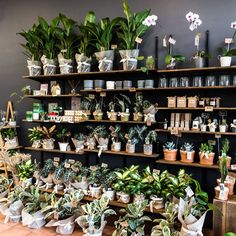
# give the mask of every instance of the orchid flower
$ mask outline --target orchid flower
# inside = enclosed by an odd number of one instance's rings
[[[151,15],[147,17],[142,23],[144,25],[149,27],[153,25],[153,26],[156,25],[156,22],[158,18],[156,15]]]
[[[186,18],[187,20],[190,24],[189,29],[192,31],[196,29],[198,29],[196,28],[202,24],[202,20],[199,17],[199,15],[190,11],[190,12],[186,14]]]

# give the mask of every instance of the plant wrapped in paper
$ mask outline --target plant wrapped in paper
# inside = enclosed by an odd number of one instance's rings
[[[155,219],[154,222],[157,222],[160,223],[152,228],[151,236],[162,236],[160,235],[167,236],[179,236],[179,232],[174,229],[176,228],[174,228],[177,218],[178,210],[178,206],[173,203],[169,202],[170,203],[166,203],[165,208],[165,212],[160,214],[163,216],[163,219]]]
[[[0,199],[1,199],[7,196],[10,189],[13,183],[12,179],[5,178],[3,175],[0,175]]]
[[[39,128],[39,129],[43,136],[42,145],[43,149],[54,149],[54,143],[55,139],[54,141],[53,136],[55,134],[56,130],[56,125],[54,125],[49,128],[44,127],[46,126],[40,127]]]
[[[95,55],[99,63],[99,71],[109,71],[113,69],[114,51],[115,50],[111,50],[111,44],[114,33],[114,29],[117,24],[120,20],[120,18],[116,18],[112,20],[111,21],[108,17],[100,19],[100,22],[96,22],[96,17],[94,12],[89,12],[90,16],[88,17],[94,21],[87,21],[86,26],[91,35],[93,35],[93,42],[96,46],[98,52],[95,52]]]
[[[115,225],[116,229],[113,233],[112,236],[144,236],[145,234],[144,230],[145,226],[145,221],[151,221],[151,220],[148,216],[144,216],[144,211],[148,205],[148,201],[147,200],[140,202],[135,202],[127,205],[129,206],[125,209],[121,209],[120,211],[125,213],[125,215],[119,218],[119,220],[115,222]]]
[[[88,125],[89,126],[86,126],[87,131],[86,136],[87,136],[86,138],[85,147],[86,145],[89,150],[93,150],[96,149],[96,140],[94,136],[94,128],[92,126]]]
[[[139,54],[138,44],[142,41],[141,37],[142,37],[151,25],[156,25],[157,16],[153,15],[149,16],[151,10],[146,10],[136,13],[132,13],[126,0],[123,0],[123,6],[125,18],[121,18],[119,22],[119,29],[117,33],[120,42],[119,44],[119,48],[124,49],[119,51],[121,56],[124,70],[135,70],[137,67],[137,62]]]
[[[1,131],[2,138],[3,138],[5,142],[4,147],[9,149],[16,148],[19,144],[17,136],[17,133],[15,128],[9,128],[11,129],[6,129]]]
[[[83,153],[84,146],[86,141],[86,137],[87,138],[85,134],[81,133],[77,133],[73,135],[75,136],[71,138],[73,143],[75,147],[75,151],[81,153]]]
[[[81,113],[81,117],[79,118],[83,121],[84,120],[89,120],[91,116],[92,110],[94,109],[95,103],[95,99],[92,97],[88,96],[84,96],[82,99],[80,106]]]
[[[72,73],[73,71],[73,61],[75,54],[77,48],[79,44],[79,38],[75,33],[75,29],[77,25],[77,23],[73,20],[60,13],[59,16],[60,22],[62,27],[57,27],[56,31],[55,32],[57,39],[58,37],[58,41],[57,48],[58,46],[60,52],[58,55],[58,59],[59,63],[60,71],[61,74],[65,74]]]
[[[111,215],[116,215],[116,212],[108,207],[109,199],[106,197],[102,197],[98,200],[94,200],[93,202],[82,205],[82,208],[85,214],[80,216],[76,219],[76,221],[83,231],[85,236],[102,236],[102,233],[104,228],[106,224],[105,218]]]
[[[127,138],[126,148],[126,152],[131,153],[135,153],[135,149],[136,143],[137,145],[139,141],[137,129],[137,125],[136,127],[130,127],[128,131],[125,135],[126,140]]]
[[[41,41],[42,40],[43,44],[42,49],[43,55],[41,58],[42,64],[43,62],[43,67],[44,75],[48,75],[55,74],[56,72],[56,64],[57,66],[56,58],[59,52],[60,52],[57,46],[56,46],[59,42],[59,40],[57,36],[58,27],[60,23],[60,17],[58,16],[53,19],[52,20],[50,24],[42,17],[38,17],[38,21],[39,23],[38,28],[40,36]]]
[[[43,135],[40,129],[40,127],[36,126],[38,127],[34,127],[27,130],[29,131],[28,136],[29,138],[33,148],[37,148],[36,149],[41,147],[41,142]]]
[[[115,125],[117,126],[110,126],[109,129],[111,132],[111,139],[112,141],[111,150],[117,152],[121,151],[121,141],[125,141],[125,134],[122,130],[121,126],[119,125]]]
[[[42,55],[43,42],[41,38],[41,34],[39,29],[39,25],[34,24],[29,30],[21,30],[23,31],[17,34],[21,35],[26,41],[26,43],[21,45],[25,50],[24,54],[27,56],[27,66],[29,71],[29,75],[32,76],[34,76],[41,75],[42,69],[40,59]]]
[[[56,166],[54,165],[54,161],[51,159],[47,159],[44,163],[42,170],[42,174],[41,178],[42,180],[45,184],[45,185],[41,187],[44,188],[49,189],[53,187],[53,176]]]
[[[56,232],[60,234],[72,234],[74,230],[75,224],[75,218],[79,215],[81,215],[81,211],[80,202],[83,198],[84,195],[79,190],[75,190],[68,193],[64,194],[64,196],[58,199],[52,199],[51,204],[43,209],[42,211],[46,213],[45,219],[46,218],[50,218],[51,220],[46,225],[46,227],[57,227]]]
[[[156,122],[155,115],[157,113],[158,109],[158,104],[153,104],[149,101],[148,100],[144,100],[143,103],[144,120],[144,121],[148,123],[146,124],[152,124],[150,123]]]

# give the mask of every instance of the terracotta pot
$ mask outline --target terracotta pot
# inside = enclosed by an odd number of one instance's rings
[[[209,156],[207,156],[203,153],[199,152],[200,164],[203,165],[213,165],[214,163],[214,159],[215,153],[212,152],[207,155]]]
[[[177,150],[169,150],[165,149],[163,150],[164,154],[164,160],[171,161],[176,161],[177,157]]]
[[[227,194],[232,195],[234,194],[234,192],[235,178],[231,177],[232,176],[227,176],[226,180],[224,182],[225,188],[226,186],[229,190],[229,193]],[[217,179],[217,181],[218,187],[221,183],[221,180],[219,179]]]
[[[215,189],[215,198],[218,199],[227,201],[228,199],[229,190],[228,187],[224,187],[224,192],[220,191],[220,186],[216,186]]]
[[[231,164],[231,160],[232,158],[228,156],[227,157],[227,167],[230,168]],[[219,159],[223,158],[221,157],[223,156],[219,156]]]
[[[190,152],[184,151],[180,151],[181,157],[181,162],[189,163],[193,163],[194,161],[195,151]]]

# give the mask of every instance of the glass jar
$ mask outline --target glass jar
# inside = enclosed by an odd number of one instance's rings
[[[164,77],[163,77],[159,79],[158,87],[160,88],[164,88],[168,87],[167,79]]]
[[[236,86],[236,76],[234,76],[233,79],[233,86]]]
[[[216,107],[216,98],[211,98],[210,101],[210,106]]]
[[[228,75],[221,75],[219,81],[219,86],[230,86],[230,76]]]
[[[206,77],[205,86],[209,87],[213,87],[216,86],[216,77],[214,76],[208,76]]]
[[[189,78],[187,77],[181,77],[180,80],[180,87],[189,87]]]
[[[200,76],[195,76],[193,79],[193,86],[196,87],[202,87],[203,85],[203,78]]]
[[[199,101],[199,107],[205,107],[205,98],[200,98]]]
[[[173,77],[169,79],[169,87],[179,87],[179,81],[177,77]]]

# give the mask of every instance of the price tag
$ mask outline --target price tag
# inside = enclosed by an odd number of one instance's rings
[[[187,152],[187,160],[191,160],[192,158],[192,152]]]
[[[64,167],[66,168],[70,168],[70,164],[69,163],[65,163]]]
[[[171,37],[170,37],[168,41],[169,41],[170,44],[175,45],[176,41],[176,40]]]
[[[132,92],[136,92],[136,88],[134,87],[128,89],[130,90],[128,91]]]
[[[106,48],[102,47],[101,46],[100,51],[105,51],[105,49]]]
[[[108,168],[108,164],[104,163],[103,164],[102,162],[101,167],[106,168]]]
[[[91,99],[95,99],[95,95],[93,94],[89,94],[89,98]]]
[[[166,34],[165,37],[163,39],[163,47],[167,47],[167,43]]]
[[[106,97],[106,92],[100,92],[100,96],[102,97]]]
[[[60,157],[54,157],[54,161],[57,162],[61,161],[60,160]]]
[[[112,48],[113,50],[117,48],[117,45],[116,44],[112,44],[111,46],[111,50]]]
[[[71,159],[70,159],[67,161],[71,164],[74,164],[75,162],[75,160]]]
[[[234,42],[233,39],[234,38],[225,38],[225,43],[228,44],[232,44]]]
[[[190,187],[188,186],[185,190],[186,193],[188,197],[192,197],[194,194],[194,193]]]
[[[221,138],[221,134],[215,134],[215,138],[217,139]]]
[[[53,163],[55,167],[58,167],[59,166],[59,162],[54,161]]]
[[[142,43],[142,39],[138,37],[136,37],[135,42],[138,42],[136,43],[141,44]]]
[[[102,90],[102,88],[95,88],[96,93],[97,92],[101,92]]]
[[[175,127],[174,126],[171,130],[171,135],[178,135],[179,133],[179,129]]]
[[[158,169],[153,169],[153,173],[155,173],[159,175],[160,174],[160,170]]]
[[[227,111],[219,111],[219,116],[227,116]]]
[[[231,166],[231,170],[236,170],[236,164],[232,164]]]
[[[148,126],[151,126],[152,124],[151,119],[149,117],[146,122],[147,127]]]
[[[213,112],[214,108],[213,106],[206,106],[205,108],[205,112]]]

